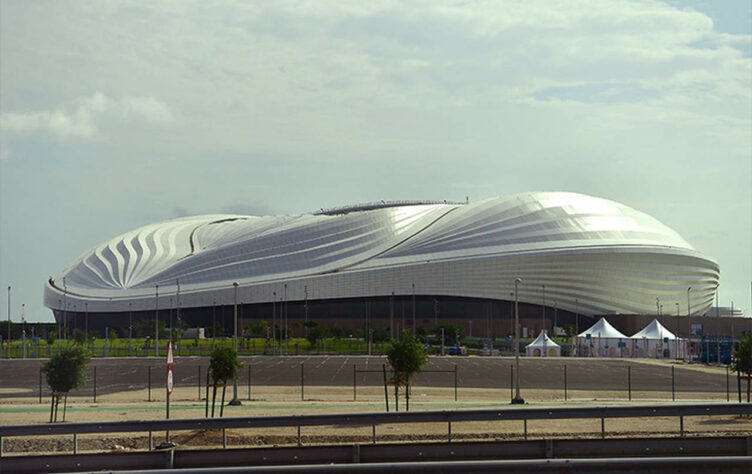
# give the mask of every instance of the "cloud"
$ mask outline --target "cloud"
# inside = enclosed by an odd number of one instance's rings
[[[41,133],[50,135],[59,140],[86,140],[99,136],[103,127],[107,122],[130,123],[146,122],[150,124],[167,124],[175,119],[166,105],[152,97],[130,97],[119,99],[112,99],[98,92],[93,95],[76,100],[74,107],[66,109],[45,110],[32,112],[3,112],[0,116],[0,126],[5,133],[19,135]]]
[[[0,144],[0,161],[9,161],[11,158],[12,153],[10,148],[8,147],[3,143],[4,144]]]
[[[36,278],[24,280],[24,287],[39,289],[38,282],[77,255],[84,240],[92,244],[145,223],[178,216],[215,213],[254,214],[293,213],[381,199],[477,199],[528,190],[568,190],[614,199],[647,212],[690,238],[697,228],[724,228],[728,222],[738,223],[727,239],[704,237],[692,244],[720,260],[725,288],[736,287],[734,300],[749,299],[750,245],[750,69],[749,2],[621,0],[414,1],[241,2],[218,0],[208,8],[186,2],[33,2],[0,0],[1,105],[0,194],[3,246],[14,255],[32,255],[37,247],[49,250]],[[10,233],[31,223],[28,216],[47,212],[38,232]],[[50,229],[70,242],[48,245]],[[50,189],[58,190],[54,208],[47,203]]]

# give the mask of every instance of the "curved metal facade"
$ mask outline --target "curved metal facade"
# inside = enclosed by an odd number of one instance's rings
[[[233,282],[239,282],[238,297],[245,303],[268,303],[285,295],[286,301],[354,298],[395,295],[434,295],[509,300],[515,278],[522,278],[518,296],[521,302],[550,306],[587,315],[610,313],[656,313],[656,298],[669,309],[679,303],[685,315],[688,295],[692,314],[704,314],[712,303],[720,271],[715,261],[697,252],[674,231],[645,214],[618,203],[579,193],[523,193],[469,204],[424,204],[395,206],[330,215],[266,216],[211,215],[177,219],[149,225],[122,235],[87,252],[45,285],[45,304],[54,310],[75,307],[100,312],[144,311],[156,308],[156,293],[176,295],[179,287],[180,307],[206,307],[216,304],[232,304],[234,296]]]

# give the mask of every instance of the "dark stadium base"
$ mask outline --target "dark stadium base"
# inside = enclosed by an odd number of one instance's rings
[[[403,330],[412,331],[413,327],[429,331],[437,325],[451,325],[461,329],[465,337],[504,337],[513,333],[513,302],[507,301],[439,296],[384,296],[386,297],[284,302],[258,304],[239,303],[237,307],[239,335],[246,327],[266,321],[269,328],[282,325],[285,317],[294,337],[302,337],[305,333],[304,325],[306,321],[330,328],[341,328],[345,336],[356,336],[366,327],[378,328],[396,336]],[[87,330],[103,337],[107,328],[116,330],[120,337],[128,336],[132,325],[134,338],[153,334],[156,317],[168,327],[205,328],[206,336],[232,336],[234,306],[230,305],[197,308],[160,308],[158,314],[155,310],[111,313],[89,312],[55,311],[55,320],[73,333],[76,329]],[[535,337],[543,326],[551,332],[552,324],[582,331],[594,323],[596,319],[555,308],[519,303],[520,324],[527,337]]]

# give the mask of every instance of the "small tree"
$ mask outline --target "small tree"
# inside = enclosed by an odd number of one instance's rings
[[[80,329],[75,329],[74,332],[73,338],[76,343],[82,345],[86,343],[86,335],[84,331]]]
[[[341,327],[336,326],[331,328],[330,327],[330,332],[335,339],[341,339],[345,337],[346,333],[345,329]]]
[[[733,352],[733,360],[730,366],[739,374],[743,374],[746,376],[747,386],[747,403],[750,403],[750,377],[752,377],[752,333],[748,333],[745,339],[741,340],[737,348]]]
[[[50,346],[54,345],[56,339],[56,335],[54,330],[48,330],[46,336],[47,345]]]
[[[420,371],[423,364],[428,360],[423,345],[421,344],[406,331],[403,331],[399,340],[391,343],[386,350],[386,354],[393,371],[392,381],[395,387],[395,408],[398,412],[398,402],[399,386],[405,386],[406,410],[409,411],[409,393],[411,378]]]
[[[87,365],[90,359],[90,354],[85,348],[80,345],[74,345],[65,347],[42,366],[42,370],[46,375],[47,383],[52,392],[50,422],[57,421],[57,415],[60,398],[64,398],[64,404],[63,421],[65,421],[65,414],[67,406],[67,395],[69,391],[81,386],[86,382],[86,372]]]
[[[321,339],[325,338],[329,330],[325,327],[318,324],[312,327],[309,327],[308,332],[306,338],[310,344],[311,348],[314,348]]]
[[[214,410],[216,399],[216,394],[218,385],[222,385],[222,398],[220,412],[220,417],[222,417],[226,390],[226,385],[228,380],[235,380],[238,378],[239,370],[244,366],[239,362],[237,353],[232,347],[226,346],[218,346],[212,353],[210,363],[210,371],[213,382],[212,409],[212,418],[214,415]]]
[[[265,320],[261,320],[255,327],[255,334],[259,337],[265,337],[269,326],[268,322]]]

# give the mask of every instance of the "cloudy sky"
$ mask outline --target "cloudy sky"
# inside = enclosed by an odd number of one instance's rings
[[[19,321],[23,302],[27,320],[52,320],[42,303],[43,282],[92,246],[142,225],[178,216],[208,213],[288,214],[360,202],[407,199],[477,200],[516,192],[546,190],[574,191],[612,199],[649,213],[674,229],[721,265],[720,304],[742,307],[749,316],[752,267],[752,9],[748,0],[708,1],[406,1],[110,2],[1,0],[0,5],[0,285],[0,314],[6,319],[7,286],[12,284],[12,318]]]

